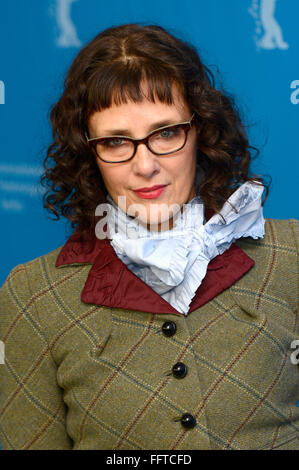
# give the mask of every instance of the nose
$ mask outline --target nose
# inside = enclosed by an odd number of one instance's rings
[[[134,172],[145,177],[152,177],[155,173],[159,172],[160,166],[157,156],[150,151],[145,144],[138,144],[135,155],[132,161],[132,167]]]

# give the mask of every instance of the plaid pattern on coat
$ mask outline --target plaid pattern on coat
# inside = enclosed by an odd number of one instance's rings
[[[299,338],[298,305],[298,253],[299,221],[266,219],[265,238],[257,240],[243,238],[236,242],[256,263],[241,279],[186,317],[176,314],[158,314],[83,303],[80,296],[91,265],[76,264],[56,268],[55,263],[61,247],[46,255],[14,268],[0,291],[0,338],[5,344],[5,364],[0,366],[0,439],[3,449],[178,449],[299,449],[299,408],[295,405],[299,398],[299,367],[291,362],[291,342]],[[171,373],[172,365],[181,361],[189,368],[185,378],[177,379]],[[178,328],[175,335],[166,338],[161,329],[163,322],[173,320]],[[180,418],[185,413],[191,413],[196,419],[196,427],[187,430],[181,425]]]

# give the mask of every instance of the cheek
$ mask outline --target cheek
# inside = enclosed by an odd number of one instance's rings
[[[103,180],[106,186],[108,185],[110,186],[113,181],[113,172],[111,172],[111,168],[108,167],[100,161],[98,161],[97,164]]]
[[[196,168],[196,151],[194,147],[190,145],[190,148],[186,148],[186,151],[178,163],[176,170],[177,175],[183,178],[187,176],[193,176],[194,173]]]
[[[112,168],[104,166],[105,165],[98,164],[99,169],[101,173],[102,177],[103,180],[107,190],[111,193],[117,194],[121,194],[122,191],[128,178],[126,178],[125,172],[116,168]]]

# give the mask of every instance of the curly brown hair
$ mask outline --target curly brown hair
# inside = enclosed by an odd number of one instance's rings
[[[141,82],[146,81],[149,91],[148,99],[153,102],[158,98],[162,103],[173,104],[172,88],[174,84],[178,87],[191,112],[196,114],[196,124],[198,135],[198,145],[197,162],[204,175],[198,191],[206,207],[215,212],[219,212],[224,203],[240,184],[250,180],[258,181],[266,187],[266,194],[262,203],[263,205],[270,189],[261,176],[249,174],[250,162],[260,153],[258,149],[249,145],[249,141],[233,97],[226,92],[215,88],[215,79],[210,69],[201,62],[199,55],[194,46],[181,40],[158,25],[127,24],[116,27],[109,28],[99,34],[78,53],[69,70],[64,85],[64,91],[60,99],[52,108],[50,115],[53,132],[53,143],[49,146],[44,163],[44,171],[40,181],[47,190],[43,197],[44,207],[56,216],[57,220],[64,215],[71,223],[71,227],[84,236],[96,225],[95,209],[98,204],[106,201],[107,192],[93,153],[86,140],[87,124],[90,117],[93,113],[128,101],[141,102],[144,98],[141,91]],[[251,154],[251,149],[257,153],[254,158]]]

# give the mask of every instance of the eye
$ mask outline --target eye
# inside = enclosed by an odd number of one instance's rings
[[[113,138],[105,140],[102,141],[101,144],[107,147],[117,147],[121,146],[124,142],[124,139],[117,137],[115,138]]]
[[[115,139],[111,139],[111,141],[110,141],[112,146],[119,146],[123,143],[124,139],[120,138],[113,138]]]
[[[175,133],[173,129],[166,129],[162,130],[159,134],[160,137],[164,138],[168,138],[174,135],[174,133]]]
[[[178,127],[173,127],[169,128],[161,129],[159,133],[158,134],[158,138],[161,138],[165,140],[167,139],[171,139],[177,137],[182,131],[182,130],[179,125]]]

